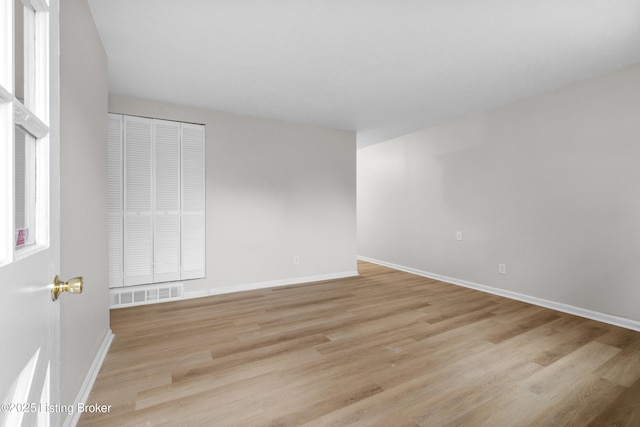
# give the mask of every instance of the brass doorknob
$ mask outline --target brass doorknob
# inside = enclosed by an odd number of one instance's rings
[[[53,302],[57,300],[61,292],[66,292],[76,294],[82,293],[83,289],[83,277],[77,277],[65,282],[61,281],[58,276],[55,276],[53,284],[53,288],[51,292]]]

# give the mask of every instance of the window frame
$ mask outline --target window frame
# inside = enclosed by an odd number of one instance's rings
[[[11,141],[0,145],[0,266],[22,259],[49,247],[49,176],[50,142],[49,112],[50,93],[49,22],[50,16],[48,0],[0,0],[0,64],[0,111],[0,141]],[[14,162],[15,144],[14,133],[17,125],[36,138],[34,154],[37,165],[36,173],[35,234],[34,244],[16,249],[15,232],[15,166]],[[15,30],[21,27],[32,35],[24,39],[24,102],[16,97],[15,54]],[[16,26],[14,20],[16,3],[21,4],[26,10],[33,11],[24,14],[23,25]]]

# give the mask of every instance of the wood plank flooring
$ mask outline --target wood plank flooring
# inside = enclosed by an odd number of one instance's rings
[[[640,333],[367,263],[359,262],[360,277],[113,310],[111,314],[111,327],[116,336],[87,403],[112,405],[109,414],[82,414],[79,426],[327,426],[640,426]]]

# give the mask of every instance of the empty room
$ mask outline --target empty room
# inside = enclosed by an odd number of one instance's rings
[[[302,1],[0,0],[0,73],[0,279],[3,284],[0,389],[0,425],[13,426],[442,426],[640,426],[640,167],[640,0],[533,1]]]

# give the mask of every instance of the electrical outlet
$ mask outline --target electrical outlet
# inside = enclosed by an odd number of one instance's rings
[[[293,264],[296,265],[300,264],[300,257],[298,256],[294,256],[293,259]]]
[[[457,231],[456,234],[456,240],[458,241],[462,241],[463,239],[463,235],[462,231]]]
[[[506,264],[499,264],[498,267],[498,272],[501,274],[506,274]]]

